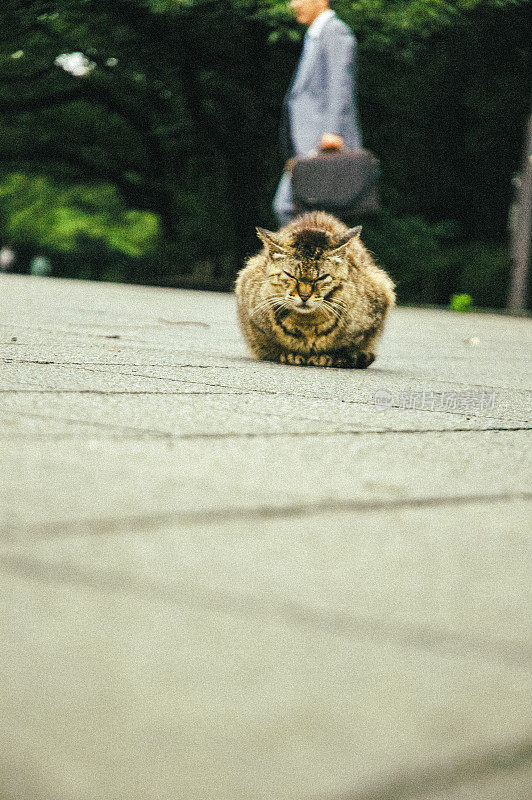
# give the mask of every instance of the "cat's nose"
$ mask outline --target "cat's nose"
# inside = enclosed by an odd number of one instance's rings
[[[312,293],[312,285],[308,283],[297,283],[297,292],[300,297],[304,302],[308,300]]]

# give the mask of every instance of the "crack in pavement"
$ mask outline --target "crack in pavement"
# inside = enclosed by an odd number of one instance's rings
[[[212,396],[236,396],[250,393],[249,391],[245,391],[235,389],[232,391],[195,391],[191,390],[175,391],[137,390],[109,390],[87,389],[53,389],[49,388],[43,389],[33,389],[25,388],[23,389],[0,389],[0,394],[84,394],[107,395],[154,395],[177,396],[189,395]]]
[[[63,361],[6,358],[0,358],[3,363],[63,366],[124,366],[136,368],[154,367],[161,368],[236,369],[242,369],[250,366],[279,368],[278,364],[246,358],[234,359],[232,365],[220,364],[209,365],[186,363],[187,364],[171,363],[164,364],[158,363],[151,363],[90,361]],[[444,385],[448,387],[456,387],[466,389],[476,389],[502,391],[515,391],[522,395],[528,396],[528,389],[509,389],[505,386],[489,384],[481,384],[441,379],[431,375],[430,382]],[[401,375],[412,380],[420,380],[420,375],[418,374],[401,370]],[[372,372],[382,374],[383,370],[378,366],[373,368]],[[165,376],[150,376],[158,379],[165,380]],[[7,341],[5,345],[16,344]],[[337,370],[333,369],[331,374],[336,374]],[[392,374],[396,374],[397,370],[391,370]],[[151,348],[138,348],[146,351]],[[24,344],[17,341],[17,345]],[[132,373],[120,373],[126,375]]]
[[[167,442],[177,442],[181,440],[208,439],[222,439],[279,438],[283,437],[296,438],[306,437],[355,436],[395,434],[440,434],[498,432],[510,432],[529,431],[529,427],[514,426],[504,427],[499,426],[483,427],[408,429],[380,428],[369,428],[359,429],[347,428],[312,431],[220,432],[173,433],[147,428],[139,428],[83,419],[66,418],[57,416],[16,410],[11,411],[2,409],[0,413],[7,413],[25,418],[45,420],[90,428],[94,427],[99,429],[112,431],[122,431],[127,434],[141,438],[148,438],[161,439]],[[216,396],[224,393],[214,393],[200,392],[199,394],[207,396]],[[178,396],[187,392],[174,393]],[[41,438],[46,438],[46,434],[41,434]],[[306,422],[308,418],[300,418]]]
[[[375,399],[365,400],[360,399],[354,400],[338,397],[324,397],[279,390],[272,390],[247,387],[245,391],[249,393],[291,397],[298,399],[313,400],[325,402],[339,402],[351,405],[361,405],[375,407]],[[484,414],[480,415],[472,412],[465,413],[448,409],[434,409],[421,407],[412,409],[405,408],[398,404],[394,406],[393,402],[389,409],[397,409],[403,411],[421,411],[431,413],[445,413],[465,418],[470,417],[503,421],[508,418]],[[140,373],[117,373],[124,376],[150,378],[158,380],[204,385],[213,388],[238,388],[231,385],[208,383],[204,381],[195,381],[191,379],[159,376],[152,376]],[[529,423],[529,419],[510,418],[515,422]]]
[[[13,364],[49,365],[58,366],[78,366],[83,368],[90,366],[109,366],[113,367],[122,366],[129,366],[135,368],[155,367],[160,368],[186,368],[209,369],[231,369],[233,366],[213,364],[215,365],[193,364],[177,364],[173,363],[169,364],[151,363],[142,364],[123,362],[93,362],[89,361],[83,362],[64,362],[39,360],[0,358],[0,362],[4,363]],[[128,376],[131,373],[120,373]]]
[[[85,364],[101,366],[111,366],[154,367],[171,368],[176,367],[225,369],[242,368],[251,366],[263,370],[268,367],[272,372],[286,367],[274,362],[262,361],[252,358],[243,356],[237,357],[231,356],[230,360],[234,363],[230,365],[175,364],[156,364],[148,363],[144,364],[112,362],[66,362],[31,360],[6,358],[0,360],[9,363],[27,363],[31,364],[84,366]],[[447,387],[456,387],[460,389],[476,389],[502,391],[515,391],[528,397],[529,391],[523,388],[517,389],[509,389],[505,386],[481,383],[475,383],[438,378],[431,374],[429,379],[431,383],[442,384]],[[423,380],[425,376],[402,369],[385,369],[378,365],[372,368],[371,373],[375,375],[394,375],[399,374],[403,377],[416,381]],[[175,349],[163,348],[155,347],[139,347],[134,349],[150,352],[154,350],[167,353],[175,353]],[[329,374],[347,373],[345,369],[328,369]],[[5,342],[4,346],[22,345],[22,342]],[[307,370],[320,368],[296,367],[290,367],[294,369],[303,369]],[[204,355],[203,351],[187,351],[200,355]],[[165,376],[149,376],[164,380]],[[127,346],[122,349],[127,349],[128,342],[123,343]]]

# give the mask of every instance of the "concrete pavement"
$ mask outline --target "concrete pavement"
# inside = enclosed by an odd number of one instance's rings
[[[236,325],[234,299],[228,295],[13,276],[0,277],[0,445],[3,453],[0,488],[2,610],[0,800],[529,800],[531,787],[529,620],[530,444],[530,320],[405,308],[392,312],[376,364],[364,372],[260,364],[249,357]]]

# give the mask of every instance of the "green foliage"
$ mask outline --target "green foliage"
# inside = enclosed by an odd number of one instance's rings
[[[378,261],[390,272],[396,284],[399,302],[415,302],[422,303],[439,302],[447,303],[449,295],[457,279],[457,274],[450,267],[447,254],[450,244],[457,232],[456,225],[451,222],[428,223],[420,216],[409,216],[401,217],[384,210],[377,218],[367,221],[363,228],[363,238],[365,243],[376,256]]]
[[[473,300],[470,294],[452,294],[450,301],[450,310],[457,312],[467,312],[472,310],[473,306]]]
[[[472,295],[478,307],[496,308],[504,306],[507,296],[511,263],[506,244],[495,244],[476,240],[463,243],[460,227],[453,221],[445,221],[431,224],[419,216],[408,216],[402,217],[385,210],[377,217],[367,221],[363,227],[364,242],[376,255],[377,259],[390,273],[396,283],[399,302],[434,303],[447,306],[453,296],[462,297]]]
[[[456,246],[450,249],[447,256],[450,267],[455,270],[459,278],[456,284],[456,290],[469,293],[475,298],[475,304],[480,307],[497,308],[505,304],[509,288],[510,260],[507,246],[477,241]]]
[[[0,100],[3,112],[0,128],[0,234],[22,244],[54,248],[54,274],[71,274],[159,282],[184,280],[183,275],[202,275],[216,284],[229,286],[244,257],[256,248],[255,224],[274,225],[269,205],[282,167],[277,150],[277,130],[281,101],[297,58],[302,33],[286,3],[279,0],[47,0],[5,0],[0,9]],[[508,0],[336,0],[336,11],[354,28],[359,44],[357,83],[365,143],[381,157],[384,213],[364,227],[369,244],[398,282],[400,299],[447,304],[452,293],[471,292],[478,304],[497,305],[504,301],[508,262],[505,252],[506,217],[511,193],[511,177],[519,162],[530,93],[529,2]],[[76,77],[55,64],[58,55],[81,52],[87,60],[86,75]],[[107,267],[86,267],[76,256],[81,245],[96,263],[106,257]],[[71,268],[58,254],[72,252]],[[158,258],[149,255],[157,243]]]
[[[101,240],[111,247],[131,255],[139,255],[155,247],[158,231],[158,221],[155,215],[125,208],[119,199],[115,188],[109,185],[60,187],[43,176],[34,177],[16,173],[8,175],[0,185],[0,205],[5,221],[2,233],[7,240],[65,251],[73,249],[80,236]]]

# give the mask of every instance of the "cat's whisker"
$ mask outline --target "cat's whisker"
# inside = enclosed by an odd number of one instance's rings
[[[257,305],[251,312],[250,316],[252,317],[261,311],[269,309],[294,311],[294,306],[286,297],[270,296]]]
[[[293,305],[287,301],[282,301],[277,307],[278,310],[284,310],[293,311],[294,309]]]
[[[324,311],[331,315],[338,320],[340,319],[341,315],[340,310],[333,307],[328,301],[322,300],[321,306]]]
[[[339,308],[340,310],[344,310],[346,306],[345,302],[339,299],[334,298],[336,299],[326,300],[325,301],[330,305]]]
[[[255,310],[262,307],[262,306],[267,305],[271,303],[276,301],[278,298],[274,296],[269,296],[264,299],[258,303],[254,310]]]
[[[318,306],[319,310],[329,315],[333,313],[332,309],[324,302],[322,300],[322,303]]]
[[[251,317],[263,310],[270,308],[275,307],[279,305],[283,302],[282,298],[276,296],[272,296],[265,299],[256,306],[251,312]]]
[[[336,314],[338,319],[340,319],[346,313],[346,309],[345,306],[330,306],[331,310]]]

